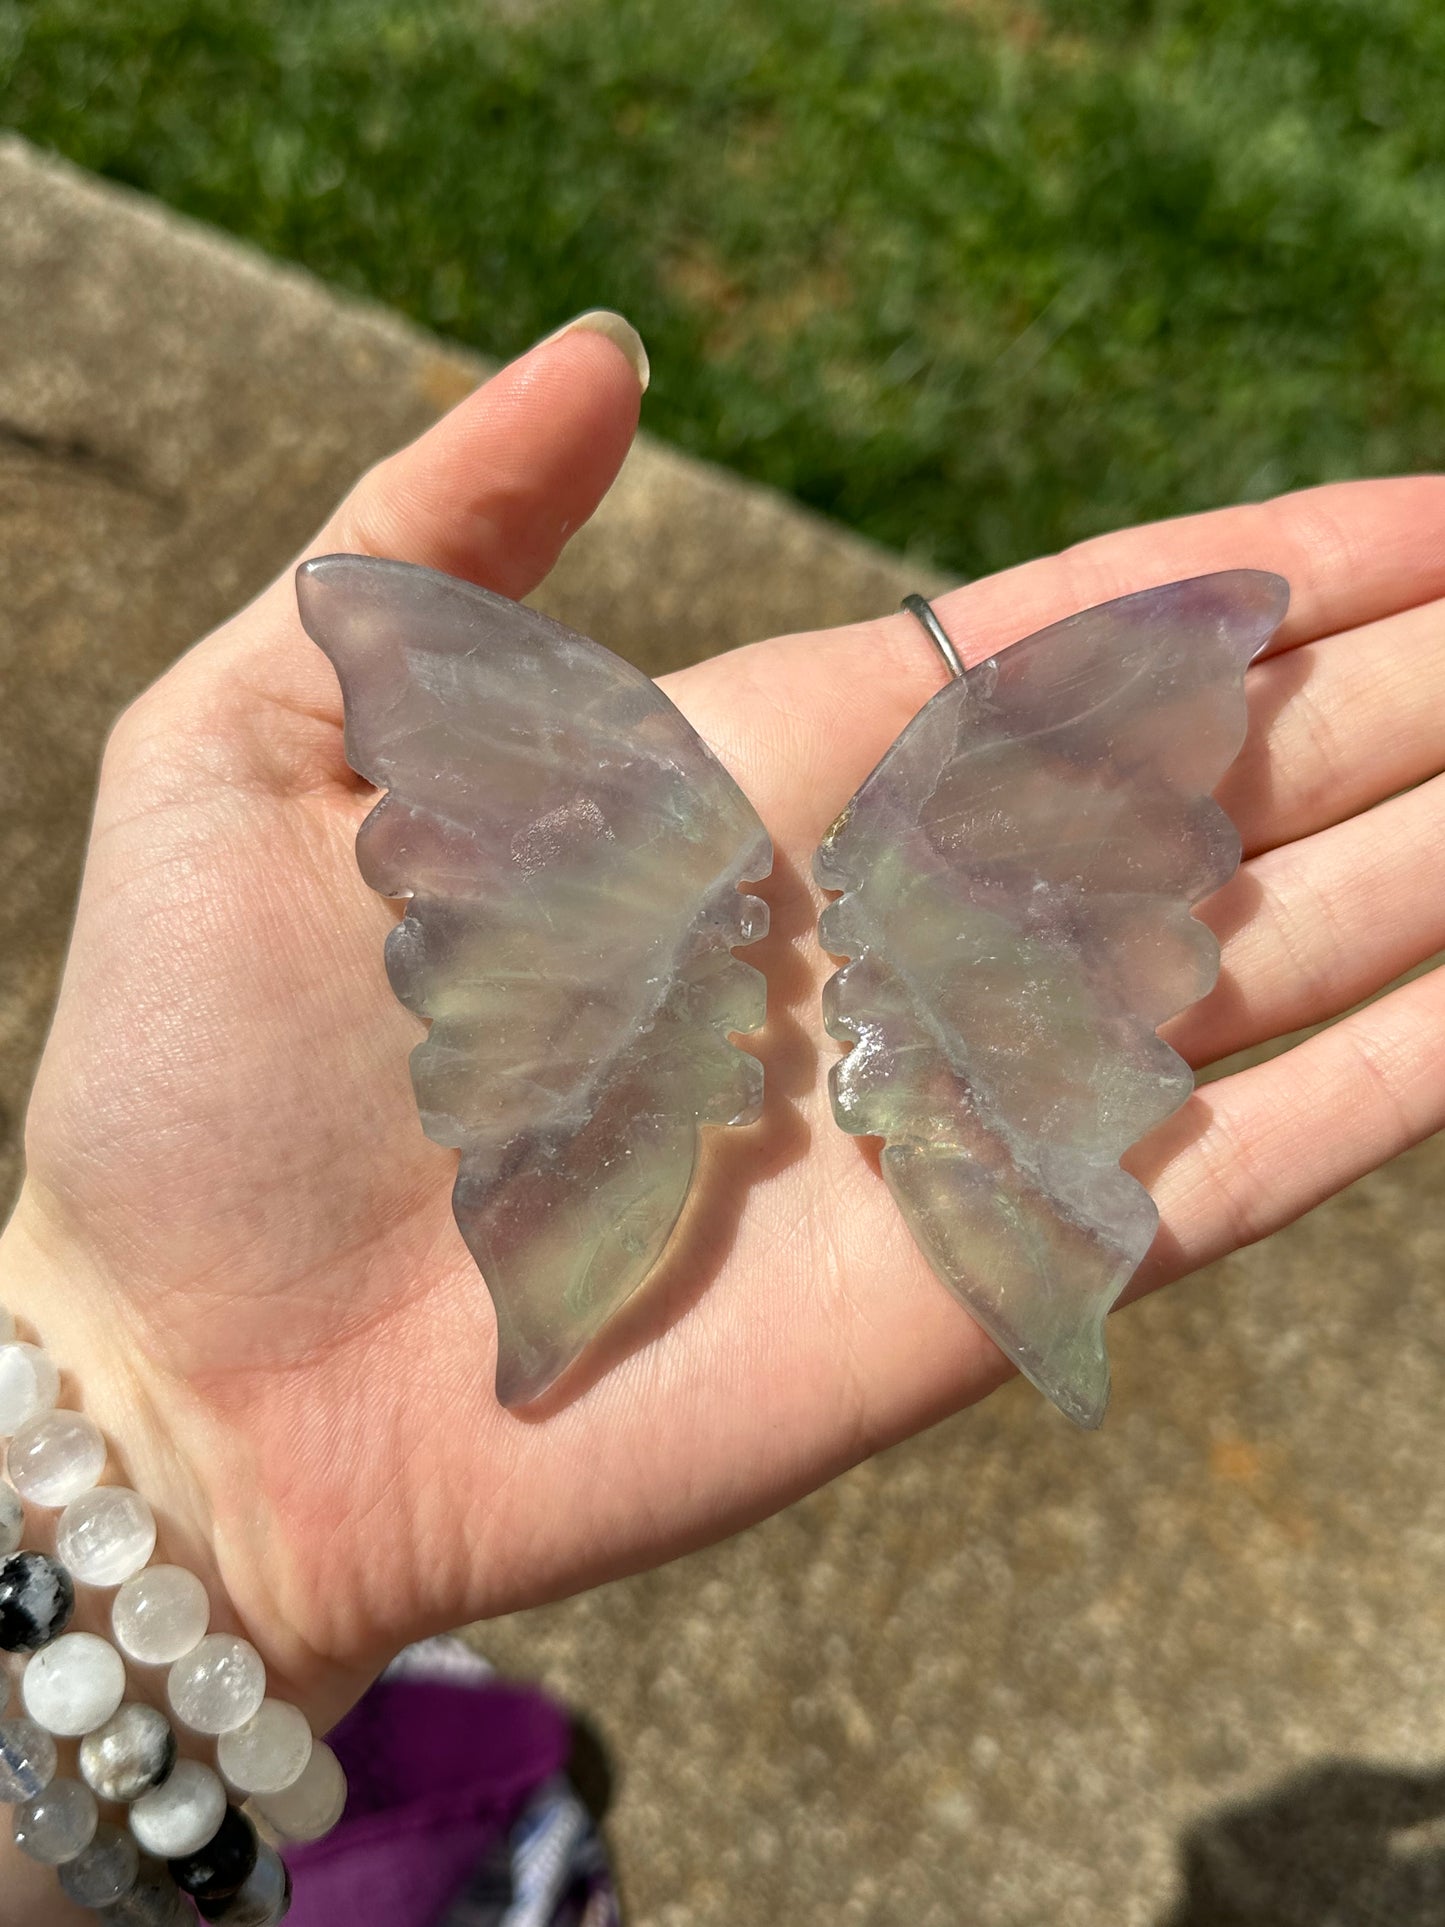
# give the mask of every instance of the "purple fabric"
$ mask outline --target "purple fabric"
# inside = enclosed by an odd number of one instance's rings
[[[480,1858],[510,1829],[538,1785],[565,1767],[571,1748],[570,1723],[562,1710],[536,1691],[490,1682],[482,1686],[404,1677],[380,1681],[329,1737],[351,1782],[347,1812],[332,1834],[318,1843],[287,1851],[296,1889],[287,1927],[433,1927],[446,1912]]]

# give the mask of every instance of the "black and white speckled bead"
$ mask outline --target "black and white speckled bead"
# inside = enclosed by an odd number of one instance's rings
[[[177,1758],[177,1740],[170,1723],[158,1709],[142,1703],[125,1701],[106,1722],[83,1738],[78,1755],[82,1778],[102,1800],[129,1805],[169,1777]]]
[[[223,1901],[234,1897],[252,1874],[258,1858],[259,1844],[252,1822],[234,1806],[228,1806],[220,1826],[210,1841],[195,1853],[168,1861],[169,1870],[178,1887],[199,1901]]]
[[[63,1633],[74,1611],[74,1586],[64,1566],[36,1551],[21,1551],[0,1563],[0,1650],[19,1653],[33,1653]]]

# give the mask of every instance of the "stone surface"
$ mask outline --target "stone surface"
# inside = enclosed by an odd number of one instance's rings
[[[702,1126],[753,1123],[762,1111],[762,1065],[728,1038],[762,1026],[767,987],[760,973],[730,952],[767,934],[767,906],[739,886],[767,877],[773,862],[769,836],[742,791],[657,684],[618,656],[533,610],[430,570],[347,555],[306,563],[296,581],[303,623],[337,668],[345,701],[347,758],[354,769],[385,792],[357,835],[357,856],[366,881],[385,897],[410,899],[385,948],[395,994],[430,1026],[410,1061],[425,1132],[462,1155],[453,1196],[457,1221],[497,1309],[497,1396],[508,1405],[538,1397],[647,1277],[675,1226],[692,1183]]]
[[[78,1756],[81,1775],[99,1798],[111,1803],[131,1803],[166,1780],[177,1761],[177,1740],[169,1721],[156,1707],[140,1702],[123,1702],[110,1717],[82,1740]]]
[[[1145,1187],[1119,1167],[1122,1155],[1193,1093],[1192,1070],[1156,1031],[1206,994],[1218,979],[1219,944],[1190,908],[1227,882],[1240,863],[1239,835],[1211,793],[1244,744],[1244,671],[1284,617],[1289,588],[1278,576],[1238,570],[1162,586],[1073,615],[957,676],[927,703],[848,802],[815,853],[815,880],[837,896],[819,918],[822,948],[847,961],[824,987],[823,1014],[829,1034],[851,1046],[829,1072],[834,1114],[842,1130],[884,1139],[880,1168],[916,1241],[938,1275],[1013,1362],[1069,1417],[1089,1428],[1101,1423],[1109,1391],[1103,1322],[1158,1233],[1158,1213]]]
[[[1110,1327],[1115,1386],[1109,1421],[1086,1440],[1020,1385],[855,1471],[751,1533],[663,1570],[480,1629],[480,1644],[510,1671],[543,1677],[584,1713],[612,1757],[615,1798],[609,1827],[633,1927],[1040,1927],[1431,1927],[1444,1905],[1445,1492],[1438,1477],[1445,1398],[1445,1143],[1418,1149],[1271,1241],[1125,1312]],[[0,822],[8,877],[0,958],[0,1090],[11,1150],[65,935],[99,741],[109,715],[184,644],[284,564],[347,478],[461,391],[467,360],[129,198],[9,147],[0,153],[0,728],[15,804]],[[890,608],[915,574],[691,462],[646,450],[547,592],[553,613],[654,668],[755,633]],[[167,1927],[192,1913],[168,1882],[103,1917],[122,1927]]]
[[[119,1587],[112,1609],[112,1625],[117,1644],[128,1657],[146,1665],[172,1664],[194,1649],[208,1629],[210,1606],[202,1581],[184,1568],[157,1564],[142,1571]]]

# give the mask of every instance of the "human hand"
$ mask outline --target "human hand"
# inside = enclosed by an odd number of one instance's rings
[[[679,1248],[562,1387],[530,1413],[495,1405],[491,1307],[450,1215],[451,1156],[421,1136],[405,1064],[418,1027],[390,995],[380,953],[394,911],[361,884],[351,844],[374,795],[346,768],[334,672],[300,629],[290,574],[188,655],[124,716],[107,753],[72,954],[27,1124],[28,1183],[0,1249],[0,1298],[40,1331],[162,1519],[163,1554],[198,1569],[263,1651],[278,1683],[324,1724],[398,1645],[429,1630],[537,1601],[673,1556],[766,1514],[871,1452],[986,1394],[1007,1373],[999,1354],[921,1261],[867,1150],[831,1122],[818,995],[834,964],[816,947],[810,861],[818,837],[944,673],[910,616],[758,644],[667,679],[669,692],[741,782],[774,837],[773,935],[747,953],[769,976],[765,1117],[757,1127],[710,1135],[698,1206]],[[1167,1033],[1196,1065],[1343,1011],[1445,942],[1429,857],[1444,814],[1445,482],[1355,483],[1110,537],[941,597],[938,610],[971,662],[1067,613],[1129,590],[1217,568],[1266,567],[1290,578],[1295,601],[1270,657],[1249,671],[1250,738],[1220,793],[1245,838],[1244,869],[1203,911],[1225,945],[1220,987]],[[1207,1086],[1130,1160],[1158,1200],[1164,1227],[1136,1288],[1158,1285],[1272,1229],[1445,1121],[1445,989],[1428,976],[1273,1061]],[[360,485],[309,551],[352,550],[424,562],[517,596],[534,586],[609,485],[636,425],[637,381],[613,343],[585,331],[543,343]]]

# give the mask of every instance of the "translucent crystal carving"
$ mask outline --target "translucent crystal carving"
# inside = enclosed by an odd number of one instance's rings
[[[411,1062],[425,1132],[462,1155],[453,1198],[458,1224],[491,1292],[498,1319],[497,1393],[506,1404],[530,1400],[555,1379],[652,1269],[677,1221],[693,1177],[701,1125],[750,1123],[761,1109],[762,1066],[729,1040],[762,1024],[764,979],[730,952],[764,935],[767,908],[738,885],[767,876],[773,858],[765,830],[736,784],[656,684],[610,652],[532,610],[441,574],[394,562],[333,555],[297,572],[302,621],[336,666],[345,700],[347,759],[386,793],[357,838],[362,874],[382,894],[411,901],[385,952],[393,989],[432,1028]]]
[[[1023,1372],[1077,1423],[1096,1426],[1108,1399],[1103,1320],[1154,1239],[1158,1213],[1144,1188],[1119,1168],[1120,1156],[1191,1094],[1190,1067],[1155,1034],[1159,1025],[1206,994],[1218,976],[1218,944],[1190,907],[1229,879],[1239,862],[1239,836],[1210,793],[1238,752],[1246,729],[1242,674],[1284,616],[1288,586],[1274,575],[1239,570],[1151,589],[1076,615],[1014,645],[944,687],[908,726],[829,831],[814,860],[818,883],[841,894],[819,922],[823,947],[847,961],[824,991],[828,1031],[853,1047],[832,1070],[833,1110],[843,1130],[883,1138],[882,1171],[918,1244],[940,1277]]]

